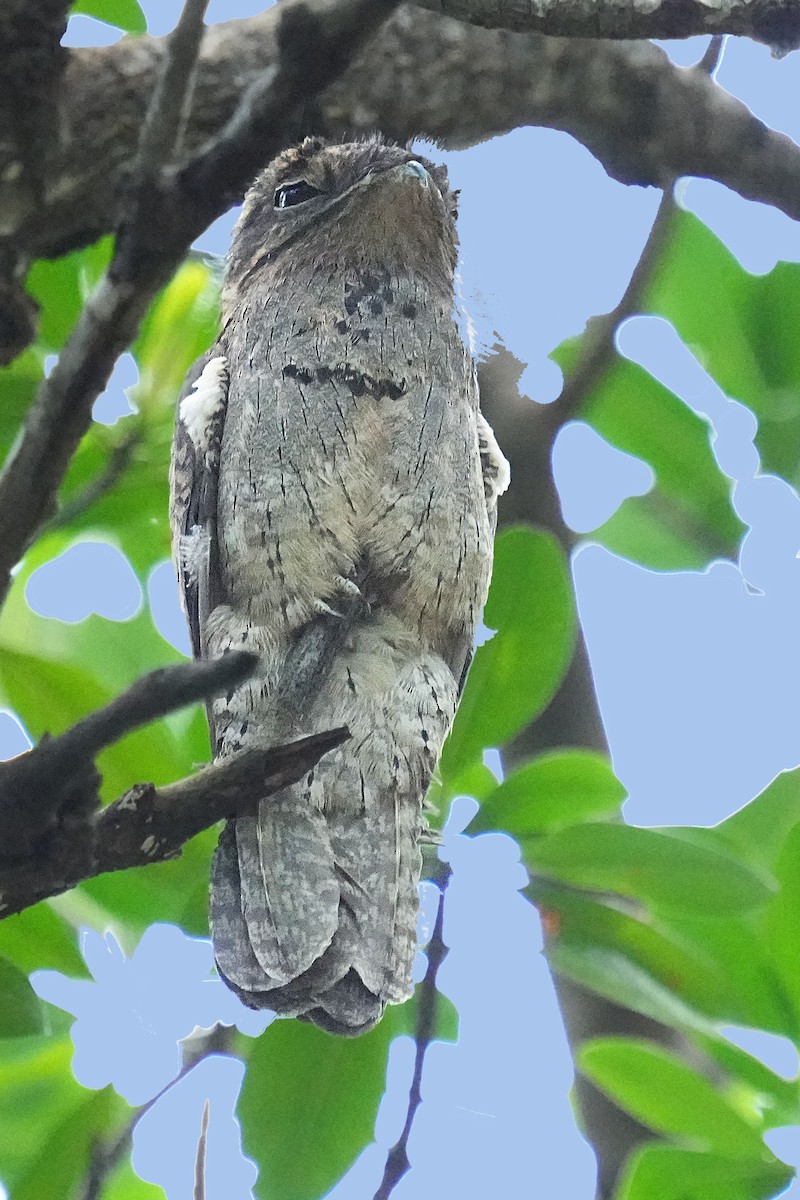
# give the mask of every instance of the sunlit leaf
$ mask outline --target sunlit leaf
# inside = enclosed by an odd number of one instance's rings
[[[792,1170],[770,1156],[744,1158],[700,1153],[691,1150],[651,1143],[637,1150],[624,1170],[615,1200],[768,1200],[782,1192],[792,1177]]]
[[[693,214],[681,211],[675,220],[672,236],[660,261],[646,299],[645,309],[666,317],[726,394],[747,404],[758,417],[757,444],[764,469],[779,474],[794,484],[800,483],[800,415],[796,401],[800,386],[800,354],[793,315],[800,307],[800,264],[781,262],[765,276],[755,277],[744,271],[728,248]],[[710,280],[713,284],[714,304],[709,303]]]
[[[564,826],[577,824],[589,819],[607,817],[617,812],[627,793],[615,776],[607,757],[594,752],[576,749],[543,754],[510,775],[483,800],[479,811],[468,827],[470,833],[498,829],[517,837],[531,836]]]
[[[664,909],[721,916],[754,908],[767,902],[772,890],[767,879],[729,854],[692,845],[666,831],[606,823],[593,823],[559,830],[542,838],[522,840],[523,857],[532,872],[579,886],[638,898]]]
[[[731,1105],[716,1087],[675,1054],[651,1042],[622,1038],[604,1038],[582,1044],[577,1054],[577,1065],[581,1071],[623,1108],[656,1132],[684,1140],[691,1148],[711,1150],[727,1156],[760,1159],[769,1156],[759,1129]]]
[[[707,1029],[709,1018],[719,1022],[751,1024],[760,1020],[764,1007],[750,1008],[748,991],[737,989],[738,978],[732,978],[724,955],[719,958],[652,912],[643,912],[610,898],[600,897],[534,879],[525,890],[540,910],[548,936],[548,954],[556,968],[606,996],[652,1016],[653,1003],[665,1003],[652,995],[654,989],[667,989],[684,1008],[680,1024]],[[643,971],[652,981],[652,985],[635,974]],[[627,989],[628,977],[634,986]]]
[[[356,1038],[342,1038],[324,1032],[312,1025],[293,1020],[275,1021],[253,1045],[249,1053],[247,1071],[237,1109],[245,1152],[259,1164],[259,1177],[254,1191],[259,1200],[320,1200],[350,1167],[360,1152],[372,1141],[375,1120],[384,1089],[389,1044],[396,1035],[413,1032],[419,988],[415,999],[400,1007],[390,1006],[377,1028]],[[456,1035],[454,1009],[442,996],[436,1037],[451,1041]]]
[[[771,962],[781,979],[785,990],[793,1005],[796,1017],[793,1039],[800,1044],[800,950],[797,943],[800,933],[800,824],[796,824],[787,837],[776,866],[776,873],[780,890],[770,901],[764,914],[764,928],[767,947]]]
[[[166,1195],[162,1188],[146,1181],[137,1175],[127,1156],[104,1184],[102,1200],[166,1200]]]
[[[77,1183],[85,1174],[91,1146],[97,1136],[113,1137],[130,1112],[129,1107],[108,1088],[98,1093],[89,1092],[76,1082],[71,1066],[73,1049],[68,1034],[57,1037],[14,1038],[0,1042],[0,1177],[14,1200],[61,1200],[75,1193]]]
[[[29,349],[14,360],[12,364],[0,370],[0,459],[4,459],[17,435],[22,420],[33,399],[37,389],[43,377],[43,370],[40,357],[34,349]]]
[[[709,424],[646,371],[620,355],[615,355],[610,368],[591,389],[580,415],[612,445],[649,463],[655,474],[655,484],[648,494],[627,498],[613,516],[591,535],[612,550],[654,569],[687,569],[704,567],[713,557],[734,557],[745,528],[731,505],[731,482],[721,471],[712,452]],[[578,343],[574,341],[562,344],[552,356],[564,369],[574,361]]]
[[[43,1017],[41,1003],[32,988],[26,975],[6,958],[0,956],[0,1038],[10,1038],[25,1037],[43,1032]]]
[[[144,33],[147,28],[146,16],[138,0],[76,0],[71,9],[71,13],[87,15],[131,33]]]
[[[756,797],[716,827],[716,832],[734,847],[739,855],[766,870],[774,870],[778,856],[790,831],[800,820],[800,769],[782,772]]]
[[[0,953],[27,974],[38,968],[58,970],[75,977],[87,977],[87,968],[78,948],[77,934],[74,928],[44,902],[0,921]]]
[[[499,536],[496,543],[494,573],[484,615],[486,626],[498,632],[476,651],[454,724],[441,758],[440,773],[447,792],[452,795],[454,782],[465,768],[481,760],[484,748],[503,745],[545,707],[557,689],[570,661],[575,631],[574,603],[566,560],[560,546],[549,533],[516,527]]]
[[[38,339],[40,346],[50,352],[60,351],[74,326],[86,300],[93,290],[111,259],[113,241],[107,236],[93,245],[53,260],[39,260],[31,267],[26,284],[27,289],[39,305]],[[96,0],[100,5],[104,0]],[[107,0],[113,4],[116,0]]]

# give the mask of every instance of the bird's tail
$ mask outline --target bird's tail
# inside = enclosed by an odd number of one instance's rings
[[[305,1018],[336,1034],[363,1033],[379,1020],[387,1003],[399,1003],[411,995],[411,971],[415,954],[423,796],[455,708],[455,682],[446,665],[433,655],[412,655],[395,628],[373,620],[350,635],[332,663],[320,692],[309,704],[310,728],[345,723],[352,738],[325,757],[303,781],[261,802],[258,814],[230,822],[220,840],[212,875],[212,924],[217,964],[223,976],[247,1004]]]

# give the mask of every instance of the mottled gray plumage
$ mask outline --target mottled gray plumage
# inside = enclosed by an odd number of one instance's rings
[[[324,758],[303,782],[267,799],[255,814],[231,821],[221,836],[212,874],[211,916],[216,960],[221,974],[248,1004],[310,1019],[337,1033],[355,1034],[372,1027],[388,1004],[408,997],[416,937],[423,797],[456,708],[490,575],[496,496],[507,485],[507,467],[480,412],[472,361],[458,331],[454,313],[455,207],[444,170],[378,139],[336,146],[309,139],[272,162],[250,191],[232,241],[219,340],[190,374],[180,405],[172,472],[174,546],[195,654],[216,656],[235,646],[258,650],[262,662],[253,680],[214,704],[209,716],[216,757],[347,723],[352,739]]]

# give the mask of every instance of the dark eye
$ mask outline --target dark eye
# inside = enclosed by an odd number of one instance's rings
[[[291,207],[305,202],[322,193],[303,179],[295,182],[285,184],[276,189],[274,200],[274,208],[281,209]]]

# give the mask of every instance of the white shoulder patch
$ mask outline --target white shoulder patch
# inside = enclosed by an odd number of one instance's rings
[[[497,442],[492,429],[480,411],[477,415],[479,449],[483,471],[484,484],[487,500],[491,497],[495,499],[506,492],[511,482],[510,467]]]
[[[179,552],[181,568],[186,584],[198,584],[201,579],[207,575],[210,550],[210,538],[208,533],[202,526],[194,525],[188,533],[181,536],[179,542]]]
[[[223,356],[217,356],[208,362],[190,392],[180,403],[179,415],[196,450],[204,455],[207,451],[213,422],[220,408],[225,402],[225,395],[228,379],[227,359]]]

